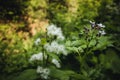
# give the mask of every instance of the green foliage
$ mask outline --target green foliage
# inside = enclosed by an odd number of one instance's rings
[[[113,73],[120,73],[120,70],[118,66],[120,65],[119,60],[120,62],[119,55],[118,57],[114,50],[112,50],[108,49],[106,52],[106,54],[101,54],[99,57],[99,58],[101,62],[100,64],[104,65],[104,67],[108,69],[112,69],[113,71]]]
[[[72,75],[76,74],[72,71],[68,70],[61,70],[54,68],[56,67],[51,67],[51,75],[50,73],[51,79],[56,80],[70,80]]]
[[[119,6],[120,8],[119,1],[115,0],[101,0],[101,5],[98,9],[98,13],[99,13],[97,17],[94,19],[98,22],[100,22],[101,21],[108,26],[106,29],[109,34],[110,34],[115,38],[113,38],[115,42],[116,47],[119,48],[120,51],[120,44],[119,46],[120,37],[119,39],[120,34],[119,36],[120,30],[120,22],[119,24],[120,18],[120,10]]]
[[[94,25],[91,25],[91,27],[88,26],[83,28],[80,32],[81,32],[79,36],[81,37],[71,41],[70,40],[66,42],[66,46],[69,51],[70,55],[74,53],[75,58],[79,61],[80,67],[79,65],[80,69],[80,70],[78,74],[79,74],[83,77],[85,78],[82,80],[96,80],[96,79],[101,77],[101,79],[99,80],[102,80],[102,77],[101,76],[105,73],[102,73],[102,70],[103,68],[106,69],[108,68],[105,68],[105,64],[104,66],[99,63],[99,56],[104,51],[102,50],[106,50],[109,47],[113,46],[112,43],[113,43],[110,39],[110,37],[102,35],[102,33],[100,36],[99,31],[102,29],[103,31],[103,28],[99,28],[101,26],[97,26],[99,25],[94,23]],[[105,58],[105,60],[106,62],[104,63],[108,62],[108,60],[107,62]],[[100,61],[100,62],[104,62],[105,61]],[[111,64],[108,65],[111,66]]]
[[[29,11],[28,15],[33,18],[36,19],[44,19],[46,16],[46,8],[48,7],[47,4],[47,0],[30,0],[29,3],[29,5],[27,9]]]
[[[0,21],[1,23],[4,19],[7,23],[11,20],[18,22],[20,19],[20,23],[11,23],[3,24],[5,23],[0,24],[0,79],[3,80],[44,80],[41,76],[41,73],[36,74],[36,66],[40,65],[44,68],[49,68],[50,72],[48,80],[109,80],[120,79],[119,74],[120,76],[120,61],[119,57],[120,47],[119,40],[120,42],[119,34],[120,30],[119,25],[120,27],[119,19],[120,13],[120,9],[119,0],[0,0]],[[32,38],[29,34],[31,29],[37,29],[35,24],[43,25],[39,23],[47,18],[50,23],[54,23],[61,27],[66,37],[66,41],[56,41],[60,44],[64,44],[68,51],[68,55],[64,57],[63,53],[57,54],[54,52],[50,52],[44,49],[44,45],[48,43],[50,45],[53,41],[57,39],[56,36],[52,37],[53,36],[46,36],[47,33],[37,33],[37,35]],[[29,58],[33,55],[42,51],[44,56],[44,61],[39,61],[29,62]],[[94,20],[99,23],[102,22],[107,26],[106,29],[100,27],[95,23],[93,29],[92,27],[93,21],[90,27],[88,23],[89,20]],[[61,68],[57,68],[54,63],[51,63],[52,59],[58,60],[61,65]],[[37,46],[35,43],[35,41],[40,37],[41,41]],[[106,35],[99,34],[99,31],[104,31],[102,30],[106,30]],[[42,26],[37,26],[40,27]]]
[[[24,41],[20,35],[19,37],[17,33],[16,32],[16,28],[13,26],[11,26],[12,24],[11,22],[11,25],[9,24],[5,24],[7,25],[0,24],[0,35],[2,35],[0,38],[0,56],[1,54],[0,59],[0,64],[3,66],[0,66],[1,71],[0,72],[2,73],[6,72],[4,73],[10,73],[14,71],[21,70],[24,68],[26,68],[28,65],[28,60],[27,62],[28,56],[28,54],[27,54],[29,51],[32,45],[31,43],[30,45],[29,41],[23,42]],[[20,27],[17,27],[18,30],[21,26],[23,26],[22,24],[18,24],[16,25]],[[29,46],[30,47],[25,47],[28,46],[29,43]]]
[[[18,73],[20,74],[15,77],[14,75],[14,78],[11,80],[27,80],[25,79],[31,80],[35,80],[37,77],[36,70],[34,69],[29,69],[24,71],[20,73]]]
[[[55,1],[50,1],[48,11],[48,17],[52,23],[58,24],[58,26],[62,27],[62,28],[64,31],[65,35],[72,35],[72,33],[73,32],[74,32],[73,34],[76,33],[78,33],[80,28],[82,27],[81,25],[86,23],[86,21],[90,20],[94,20],[92,19],[98,15],[98,13],[97,12],[100,5],[100,2],[99,1],[85,0],[86,1],[80,0],[75,0],[77,1],[71,0],[66,0],[64,1],[59,0]]]
[[[36,70],[34,69],[26,69],[28,70],[24,70],[24,71],[11,74],[9,76],[8,75],[6,79],[4,75],[3,78],[4,79],[0,78],[3,80],[26,80],[27,79],[32,80],[36,80],[38,76],[36,73]]]

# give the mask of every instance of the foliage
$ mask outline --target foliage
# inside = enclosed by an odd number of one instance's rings
[[[29,11],[28,15],[33,18],[36,19],[44,19],[46,16],[46,8],[48,7],[47,4],[47,0],[30,0],[29,3],[29,5],[27,9]]]
[[[5,80],[26,80],[26,78],[30,80],[35,80],[37,75],[35,69],[27,69],[29,70],[25,70],[22,72],[13,73],[11,76],[11,74],[8,76],[7,77]],[[3,80],[4,80],[4,76],[3,79],[1,78]]]
[[[1,54],[0,59],[0,64],[3,66],[0,66],[1,72],[2,73],[7,72],[5,73],[10,73],[14,71],[20,70],[26,67],[27,67],[28,63],[27,61],[26,63],[27,57],[28,57],[27,52],[29,52],[29,49],[32,48],[30,45],[33,45],[30,42],[30,38],[26,42],[22,42],[26,40],[25,39],[29,37],[25,36],[27,35],[23,33],[24,36],[19,35],[19,34],[20,33],[16,34],[16,31],[23,26],[22,22],[21,24],[15,24],[17,25],[15,26],[11,23],[9,24],[5,24],[7,25],[1,24],[0,25],[0,35],[3,35],[0,38],[0,56]],[[16,27],[17,26],[20,26],[18,27],[17,28],[16,30]],[[29,43],[29,47],[28,46]]]
[[[3,80],[39,80],[37,79],[45,80],[43,79],[52,80],[109,80],[120,79],[119,74],[120,76],[120,61],[119,56],[120,58],[119,51],[120,53],[119,34],[120,30],[119,29],[119,14],[120,16],[119,0],[0,0],[0,58],[0,79]],[[51,23],[57,24],[60,27],[56,27],[56,25],[49,25],[55,28],[50,28],[45,26]],[[90,21],[90,26],[88,23],[89,20],[95,20],[97,23]],[[107,26],[106,27],[99,22],[101,22]],[[42,29],[45,28],[42,33]],[[7,22],[8,23],[4,23],[4,21]],[[61,33],[63,29],[63,34]]]
[[[62,27],[62,28],[64,31],[65,35],[72,35],[73,30],[75,34],[76,33],[80,32],[78,30],[83,26],[79,26],[86,23],[86,21],[90,20],[94,20],[92,19],[98,15],[98,13],[97,12],[100,5],[100,2],[99,1],[85,0],[86,1],[80,0],[75,0],[77,1],[71,0],[66,0],[64,1],[58,0],[56,1],[50,1],[49,4],[50,7],[48,9],[48,17],[52,23],[58,24],[58,26]]]
[[[108,26],[106,29],[108,33],[112,35],[115,42],[115,44],[118,50],[120,51],[120,47],[119,43],[120,37],[119,39],[120,34],[119,36],[120,30],[119,26],[120,28],[120,23],[118,22],[120,19],[119,15],[120,17],[120,10],[119,6],[120,8],[119,1],[115,0],[105,0],[107,1],[101,0],[101,5],[98,9],[98,13],[99,13],[97,17],[94,19],[98,22],[102,21],[104,24]],[[103,17],[104,15],[104,19]]]
[[[102,69],[106,69],[105,65],[99,63],[101,63],[105,61],[101,61],[101,57],[99,61],[99,55],[102,55],[103,51],[104,49],[105,51],[108,47],[112,47],[113,46],[112,43],[114,42],[110,41],[110,37],[104,36],[106,34],[103,30],[105,26],[101,24],[96,24],[95,22],[91,22],[90,20],[91,26],[87,26],[82,29],[81,30],[79,36],[80,37],[71,41],[69,39],[66,43],[67,48],[71,54],[69,54],[75,56],[76,59],[79,63],[80,70],[76,65],[75,69],[76,68],[77,68],[81,71],[79,71],[78,75],[79,73],[82,77],[86,77],[82,80],[95,80],[99,78],[101,79],[99,80],[102,80],[104,73],[102,73]],[[101,29],[103,32],[104,33],[101,33]],[[108,65],[112,65],[111,63]],[[113,61],[115,60],[113,59],[112,59]],[[109,62],[108,60],[107,62]],[[105,62],[104,64],[106,64]]]

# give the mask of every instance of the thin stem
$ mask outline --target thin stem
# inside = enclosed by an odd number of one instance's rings
[[[43,51],[43,61],[42,65],[45,66],[45,60],[44,55],[45,57],[44,49],[44,47],[42,51]],[[42,45],[42,47],[43,47],[43,46]]]

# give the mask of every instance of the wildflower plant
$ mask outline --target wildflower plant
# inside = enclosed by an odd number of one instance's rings
[[[46,32],[44,36],[44,37],[37,38],[34,43],[35,45],[36,48],[37,46],[37,50],[41,51],[36,54],[34,54],[30,57],[29,61],[32,62],[37,63],[38,67],[37,68],[37,73],[40,74],[40,78],[44,79],[48,79],[47,80],[51,77],[49,77],[51,72],[50,66],[52,65],[56,67],[57,68],[61,68],[61,64],[60,64],[61,62],[59,57],[61,56],[59,55],[63,55],[66,56],[67,54],[66,48],[65,47],[62,43],[65,38],[62,33],[62,32],[61,28],[56,27],[56,25],[52,25],[54,24],[50,25],[46,28]]]
[[[105,36],[108,34],[105,32],[105,28],[106,26],[101,23],[98,23],[100,24],[90,21],[90,25],[84,26],[83,29],[81,29],[79,34],[77,35],[80,36],[76,39],[72,40],[67,40],[66,43],[67,48],[68,52],[75,56],[75,57],[79,63],[79,67],[81,68],[77,70],[81,70],[79,72],[80,75],[84,77],[85,80],[91,79],[92,80],[94,79],[92,78],[98,78],[98,75],[100,78],[101,73],[101,69],[103,68],[99,62],[99,60],[98,56],[103,53],[104,50],[113,45],[112,44],[113,42],[109,39],[112,37]]]

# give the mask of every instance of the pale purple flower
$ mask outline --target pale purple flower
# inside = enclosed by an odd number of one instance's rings
[[[98,32],[102,35],[105,35],[107,33],[103,30]]]
[[[100,26],[98,27],[105,28],[105,27],[106,26],[101,23],[96,25]]]

